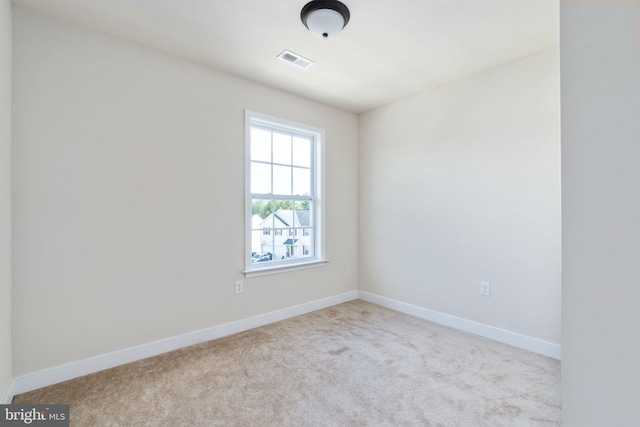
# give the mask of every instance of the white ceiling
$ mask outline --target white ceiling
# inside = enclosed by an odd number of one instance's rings
[[[326,40],[315,38],[300,22],[300,11],[308,0],[12,0],[14,5],[52,16],[240,76],[348,111],[360,113],[417,94],[476,73],[558,45],[558,0],[342,0],[351,10],[351,20],[343,32],[334,38]],[[304,71],[278,60],[276,56],[286,49],[317,62],[311,69]]]

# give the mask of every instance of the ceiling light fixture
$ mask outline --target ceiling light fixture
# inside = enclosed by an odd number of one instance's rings
[[[329,38],[338,34],[347,24],[350,18],[350,13],[348,8],[342,2],[335,0],[313,0],[305,5],[301,12],[301,19],[304,25],[315,35],[320,38]]]

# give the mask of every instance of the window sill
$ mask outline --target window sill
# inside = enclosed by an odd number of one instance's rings
[[[287,265],[274,266],[266,267],[258,269],[246,270],[243,271],[245,278],[259,277],[260,276],[284,273],[286,272],[302,270],[312,268],[321,267],[325,265],[330,260],[326,259],[318,260]]]

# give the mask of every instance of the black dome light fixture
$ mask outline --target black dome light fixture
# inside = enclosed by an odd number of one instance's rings
[[[317,37],[326,39],[336,35],[348,24],[350,17],[350,12],[346,5],[336,0],[313,0],[305,5],[301,12],[301,19],[304,25]]]

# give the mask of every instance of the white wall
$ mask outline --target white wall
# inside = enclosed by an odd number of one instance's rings
[[[572,0],[561,4],[562,164],[562,253],[563,305],[562,325],[563,340],[562,395],[563,427],[637,426],[640,419],[640,308],[640,127],[639,2],[581,1]]]
[[[6,403],[2,401],[12,378],[11,311],[11,107],[12,27],[11,4],[9,0],[0,0],[0,403]]]
[[[15,8],[14,15],[14,165],[14,376],[355,290],[357,285],[357,180],[357,116],[302,99],[219,72]],[[326,129],[326,229],[326,253],[331,262],[325,267],[245,280],[245,294],[234,295],[233,282],[242,278],[244,234],[244,108]]]
[[[556,344],[560,344],[560,211],[558,49],[553,49],[473,76],[415,97],[363,114],[360,127],[360,172],[359,289],[370,293]],[[492,282],[492,295],[488,298],[479,295],[480,281]]]

